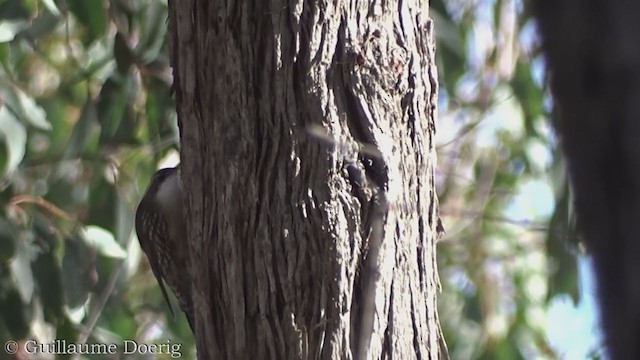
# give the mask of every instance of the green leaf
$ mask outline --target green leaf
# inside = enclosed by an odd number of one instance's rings
[[[107,80],[104,84],[99,96],[100,100],[96,106],[98,115],[98,119],[101,127],[100,138],[100,144],[107,144],[120,143],[127,139],[131,138],[135,125],[132,113],[133,96],[137,91],[137,87],[135,81],[130,77],[122,79],[115,76]]]
[[[7,88],[4,92],[5,101],[21,120],[29,123],[37,128],[44,130],[51,130],[52,126],[47,119],[47,115],[43,108],[39,106],[33,98],[19,88],[14,87],[12,88]]]
[[[79,118],[73,129],[73,131],[65,149],[65,153],[68,157],[72,157],[78,155],[86,148],[90,141],[93,130],[97,128],[96,119],[96,111],[94,103],[91,99],[87,99]]]
[[[34,280],[31,268],[31,263],[33,256],[33,252],[30,247],[30,243],[23,241],[18,242],[17,252],[10,263],[11,274],[15,281],[18,290],[23,302],[28,303],[31,301],[34,289]]]
[[[21,19],[29,19],[33,11],[33,5],[31,1],[19,0],[2,0],[0,3],[0,19],[14,20]]]
[[[64,291],[60,273],[60,267],[52,252],[48,252],[38,256],[36,260],[33,264],[33,270],[36,282],[40,291],[40,297],[47,321],[52,322],[56,321],[64,316]]]
[[[56,335],[56,339],[61,340],[66,340],[67,343],[73,343],[77,342],[78,334],[78,329],[70,318],[66,317],[62,321],[57,322]]]
[[[17,339],[23,339],[29,334],[30,324],[30,312],[28,307],[22,302],[21,297],[16,289],[12,288],[4,296],[0,298],[0,312],[5,323],[11,334],[12,338]]]
[[[43,36],[46,36],[51,34],[61,22],[61,17],[59,13],[57,14],[47,11],[45,11],[32,21],[31,26],[20,33],[29,38],[33,39],[37,39]]]
[[[536,83],[531,71],[531,67],[530,63],[524,63],[520,60],[516,65],[515,72],[510,82],[513,93],[522,108],[526,128],[528,133],[538,137],[537,131],[534,125],[535,120],[539,118],[543,115],[543,93]]]
[[[0,43],[4,42],[8,42],[14,40],[15,36],[23,30],[29,27],[27,22],[23,20],[4,20],[0,22]]]
[[[95,181],[88,195],[89,196],[88,201],[92,205],[87,215],[86,223],[109,229],[113,229],[115,210],[115,205],[119,198],[116,187],[109,183],[105,177],[101,177]],[[125,238],[120,236],[116,238]]]
[[[115,258],[126,258],[126,252],[117,242],[111,232],[97,226],[87,226],[82,229],[81,235],[88,244],[96,249],[103,256]]]
[[[53,0],[41,0],[42,2],[50,13],[56,16],[60,16],[60,12],[57,6]]]
[[[59,246],[55,232],[48,226],[47,222],[40,217],[35,217],[33,227],[39,239],[39,243],[42,244],[40,252],[35,260],[32,264],[32,269],[39,292],[40,297],[44,310],[45,320],[51,323],[54,323],[64,318],[64,290],[61,275],[61,265],[55,253]]]
[[[70,11],[76,16],[77,20],[87,28],[88,32],[84,43],[91,43],[103,36],[107,28],[107,13],[104,7],[104,1],[100,0],[70,0],[68,3]]]
[[[84,315],[84,306],[86,305],[90,292],[93,288],[98,280],[95,261],[95,251],[82,239],[76,234],[65,238],[64,255],[62,265],[62,270],[66,301],[67,306],[69,310],[68,316],[75,322],[75,320],[81,320]],[[77,311],[74,315],[75,309]]]
[[[0,43],[0,63],[4,69],[4,71],[10,71],[6,69],[10,66],[8,63],[9,56],[10,50],[10,44],[2,43]]]
[[[0,218],[0,263],[5,263],[15,255],[16,249],[16,244],[17,232],[13,224],[6,220],[7,219]]]
[[[131,50],[128,45],[126,37],[119,32],[115,35],[114,48],[114,54],[117,66],[120,73],[125,74],[128,70],[131,65],[134,61],[134,57]]]
[[[151,2],[145,9],[144,15],[143,19],[145,23],[143,35],[136,50],[136,51],[141,57],[143,63],[148,64],[157,59],[160,52],[161,51],[166,40],[166,34],[168,30],[166,22],[166,4],[162,4],[159,2]]]
[[[25,152],[27,140],[27,135],[24,127],[9,110],[5,105],[0,110],[0,132],[7,147],[8,153],[8,158],[7,165],[4,171],[6,173],[12,173],[17,167],[23,159]]]
[[[548,300],[558,295],[566,294],[570,296],[576,305],[580,299],[580,294],[578,286],[578,266],[575,251],[570,251],[572,246],[575,247],[579,242],[579,237],[574,217],[571,211],[571,204],[572,206],[568,181],[565,179],[564,187],[561,191],[560,195],[556,202],[556,206],[549,224],[549,228],[546,241],[547,251],[551,261],[555,265],[549,275],[549,285]]]

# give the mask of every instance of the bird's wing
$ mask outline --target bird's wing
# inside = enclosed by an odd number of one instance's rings
[[[137,210],[135,225],[138,238],[142,249],[147,256],[153,273],[157,280],[172,316],[176,316],[172,307],[165,287],[164,276],[158,255],[159,247],[166,246],[168,240],[163,237],[169,236],[167,225],[159,213],[152,211],[146,211],[143,213]],[[149,229],[148,233],[142,229]]]

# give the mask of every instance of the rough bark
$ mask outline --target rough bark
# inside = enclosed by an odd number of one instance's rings
[[[227,358],[278,359],[295,358],[351,359],[406,358],[437,359],[446,355],[436,311],[438,284],[434,249],[438,222],[434,177],[435,155],[433,140],[437,90],[433,30],[426,1],[259,1],[171,0],[170,5],[174,82],[181,133],[183,182],[186,193],[185,213],[189,230],[198,352],[200,359]]]
[[[547,0],[536,2],[558,115],[555,124],[569,163],[569,171],[574,191],[578,222],[594,261],[601,307],[601,318],[607,347],[612,359],[640,359],[640,233],[640,36],[640,2],[614,0],[600,3],[571,0]]]

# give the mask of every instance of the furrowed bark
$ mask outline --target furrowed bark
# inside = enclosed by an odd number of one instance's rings
[[[436,312],[438,284],[435,255],[438,218],[434,179],[435,154],[434,143],[437,91],[433,28],[426,1],[224,1],[171,0],[170,5],[174,82],[181,133],[183,180],[186,195],[185,214],[188,224],[199,358],[279,358],[370,359],[389,357],[436,359],[447,356]]]

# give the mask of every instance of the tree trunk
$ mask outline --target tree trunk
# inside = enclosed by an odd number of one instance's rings
[[[551,82],[557,113],[555,124],[568,160],[579,226],[593,259],[597,278],[602,322],[606,343],[611,359],[640,359],[640,116],[640,20],[640,3],[636,1],[583,2],[572,0],[546,0],[535,2],[551,76]]]
[[[299,358],[352,359],[407,358],[436,359],[447,356],[436,312],[436,295],[439,288],[435,257],[435,242],[438,230],[437,200],[434,188],[434,140],[437,92],[433,28],[426,1],[262,1],[170,0],[170,20],[175,92],[181,131],[183,183],[186,194],[185,213],[188,225],[198,352],[200,359],[230,358],[275,359]]]

